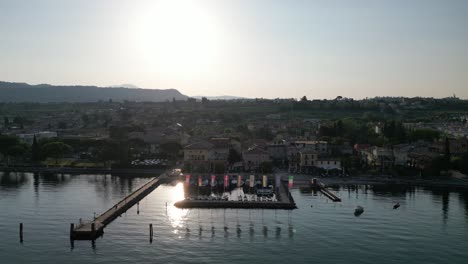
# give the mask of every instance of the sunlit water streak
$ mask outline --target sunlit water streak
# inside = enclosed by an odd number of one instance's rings
[[[301,193],[295,188],[292,193],[299,208],[291,212],[282,210],[206,209],[181,210],[174,207],[174,202],[183,198],[183,185],[164,185],[159,187],[139,203],[139,214],[136,205],[105,228],[104,237],[97,240],[93,248],[91,241],[76,241],[71,249],[68,231],[71,222],[77,223],[79,218],[91,219],[94,212],[101,213],[132,191],[146,182],[148,178],[117,177],[108,175],[44,176],[12,173],[8,175],[0,175],[0,263],[118,263],[122,262],[143,263],[163,262],[172,263],[277,263],[287,261],[295,263],[309,263],[316,260],[322,263],[408,263],[465,263],[468,256],[468,194],[464,192],[450,192],[444,189],[434,190],[419,188],[367,188],[343,187],[335,191],[344,201],[340,203],[333,203],[320,194]],[[19,222],[24,222],[24,244],[19,243],[18,228]],[[353,216],[354,208],[358,205],[364,206],[365,212],[359,217]],[[149,223],[154,225],[153,243],[149,243]],[[402,206],[397,210],[393,210],[392,206],[397,200]]]

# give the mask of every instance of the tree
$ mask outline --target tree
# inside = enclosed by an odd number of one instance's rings
[[[177,157],[182,147],[179,143],[175,142],[167,142],[169,143],[164,143],[160,145],[161,151],[167,155],[168,157],[175,158]]]
[[[430,163],[430,164],[428,168],[426,168],[426,171],[429,176],[437,176],[441,175],[441,171],[444,171],[450,169],[450,164],[447,160],[445,156],[441,156],[434,158]]]
[[[102,162],[104,163],[106,167],[108,167],[112,161],[118,161],[120,158],[120,153],[119,151],[120,145],[113,141],[106,141],[98,148],[96,153],[95,154],[97,160]]]
[[[201,101],[203,105],[204,104],[207,104],[209,101],[206,97],[202,97]]]
[[[8,117],[4,117],[4,127],[7,128],[9,127],[9,118]]]
[[[272,173],[273,170],[273,166],[271,162],[262,162],[260,165],[261,172],[264,173]]]
[[[270,141],[274,139],[274,135],[272,134],[271,129],[270,129],[266,127],[261,127],[263,128],[259,128],[256,132],[257,137],[262,139],[266,139],[266,140]]]
[[[9,147],[7,151],[7,155],[16,159],[22,156],[28,151],[28,147],[26,144],[22,143]]]
[[[225,165],[222,163],[215,163],[214,166],[214,173],[219,174],[224,173],[226,170]]]
[[[56,163],[57,165],[58,163],[58,159],[63,157],[65,155],[71,153],[73,149],[72,148],[71,146],[61,142],[55,141],[57,142],[52,142],[44,144],[42,147],[42,152],[44,157],[50,157],[55,159]]]
[[[438,131],[430,129],[415,129],[410,131],[408,136],[411,142],[412,141],[416,141],[420,140],[429,141],[434,141],[432,140],[437,139],[440,137],[440,133]]]
[[[468,152],[463,153],[460,157],[454,158],[452,164],[453,162],[454,169],[458,170],[463,173],[466,174],[468,174]]]
[[[450,142],[447,136],[445,139],[445,159],[449,162],[451,157],[450,146]]]
[[[242,158],[240,154],[235,150],[234,149],[230,149],[229,151],[228,158],[228,163],[231,165],[242,160]]]
[[[8,135],[0,135],[0,153],[6,156],[8,156],[8,149],[12,147],[19,144],[19,140],[17,137]]]
[[[305,95],[299,100],[302,102],[307,102],[308,100],[306,96]]]
[[[336,136],[343,136],[344,134],[344,128],[342,120],[338,120],[335,124],[335,129],[336,133],[335,131]]]
[[[36,136],[34,136],[31,151],[32,156],[31,157],[32,161],[39,161],[40,159],[40,147],[37,141]]]

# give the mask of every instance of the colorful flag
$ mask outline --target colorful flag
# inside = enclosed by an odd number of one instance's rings
[[[262,185],[265,189],[267,186],[267,176],[265,175],[263,175],[263,185]]]
[[[213,188],[215,180],[215,175],[211,175],[211,185]]]
[[[188,186],[190,183],[190,174],[187,174],[185,178],[185,184]]]
[[[226,175],[224,177],[224,187],[227,187],[228,185],[229,177],[230,176]]]
[[[201,187],[202,185],[202,177],[200,176],[198,176],[198,186]]]
[[[239,189],[241,187],[242,177],[241,175],[238,175],[238,179],[237,184]]]
[[[293,186],[293,176],[289,176],[288,187],[288,188],[292,188]]]
[[[254,175],[250,175],[250,187],[253,188],[255,183],[255,176]]]

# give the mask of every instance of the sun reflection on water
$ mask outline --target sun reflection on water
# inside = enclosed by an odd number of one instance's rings
[[[171,203],[172,204],[168,205],[167,211],[167,215],[174,229],[175,228],[182,227],[182,226],[186,219],[187,218],[188,210],[184,209],[180,209],[174,206],[175,201],[176,202],[184,199],[184,187],[182,182],[179,182],[174,188],[172,191]]]

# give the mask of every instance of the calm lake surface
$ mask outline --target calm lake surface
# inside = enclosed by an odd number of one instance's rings
[[[140,202],[138,215],[136,205],[108,226],[103,237],[95,241],[75,241],[73,246],[69,239],[69,223],[92,219],[94,211],[98,216],[126,195],[146,182],[149,178],[121,177],[106,175],[63,175],[41,176],[28,173],[0,174],[0,263],[245,263],[309,263],[314,262],[326,263],[468,263],[468,192],[412,187],[343,186],[334,190],[344,201],[340,203],[333,203],[320,194],[302,193],[297,189],[293,189],[292,194],[299,208],[291,212],[270,210],[200,209],[184,210],[173,207],[173,203],[183,198],[183,185],[162,185]],[[359,218],[352,213],[357,205],[363,206],[366,210]],[[24,243],[19,242],[19,222],[24,222]],[[149,243],[149,223],[154,224],[154,241]],[[392,206],[397,200],[402,206],[394,211]]]

